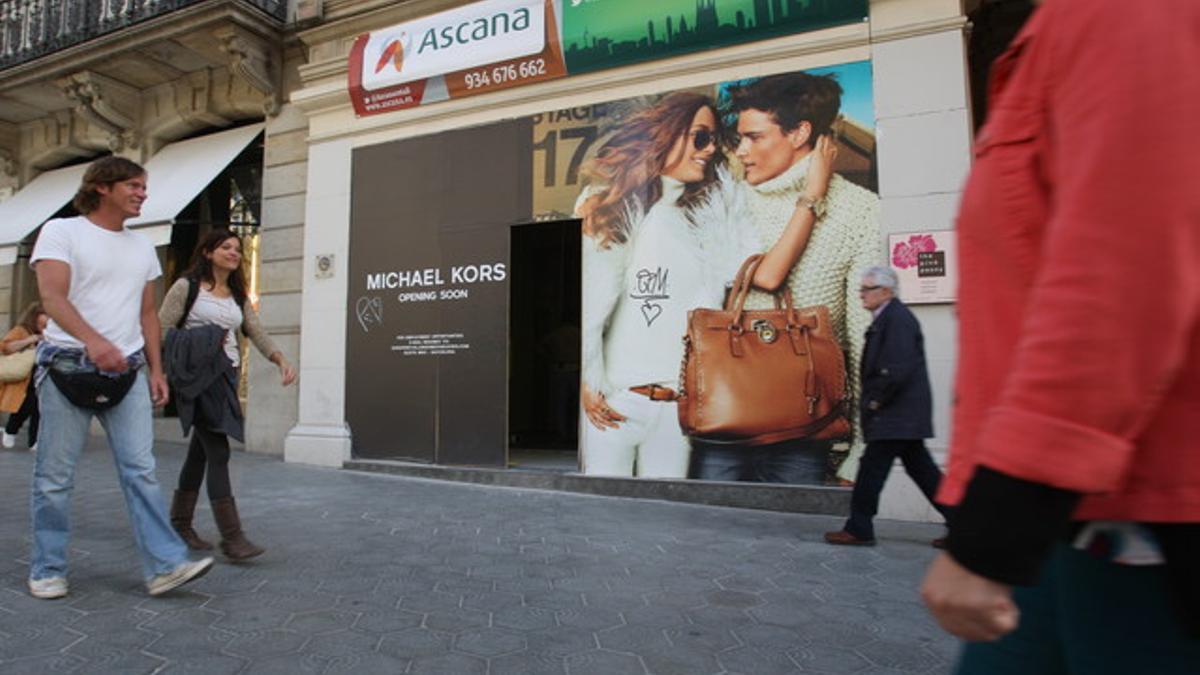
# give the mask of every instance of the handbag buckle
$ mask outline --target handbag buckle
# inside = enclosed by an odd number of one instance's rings
[[[778,331],[768,319],[757,319],[752,322],[752,328],[756,333],[761,341],[767,344],[773,343],[778,338]]]

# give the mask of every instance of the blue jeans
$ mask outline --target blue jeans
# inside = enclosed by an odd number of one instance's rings
[[[77,407],[68,401],[47,375],[38,386],[38,398],[42,419],[38,450],[34,468],[31,501],[33,540],[30,575],[31,580],[67,576],[67,553],[70,530],[70,503],[76,465],[86,443],[92,417],[96,415],[104,428],[111,448],[141,561],[143,577],[147,579],[170,571],[187,560],[187,549],[170,524],[155,472],[152,409],[146,373],[142,370],[123,401],[112,408],[99,412]]]
[[[727,481],[746,481],[768,483],[821,485],[824,481],[830,443],[821,441],[792,441],[760,446],[730,445],[717,445],[693,441],[692,477],[702,480]]]

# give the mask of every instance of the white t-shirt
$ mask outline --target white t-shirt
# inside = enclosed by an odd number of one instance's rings
[[[235,330],[243,324],[243,312],[233,297],[219,298],[201,285],[194,304],[184,325],[185,328],[192,328],[208,325],[217,325],[227,331],[223,346],[226,354],[235,368],[240,363],[240,352]]]
[[[84,217],[50,220],[42,228],[32,254],[31,267],[41,260],[58,260],[70,265],[70,282],[68,299],[86,322],[127,356],[144,347],[141,323],[141,303],[146,284],[161,276],[161,268],[153,244],[142,234],[125,229],[116,232],[102,228]],[[51,318],[43,337],[52,344],[74,348],[84,348],[83,343],[65,331]]]

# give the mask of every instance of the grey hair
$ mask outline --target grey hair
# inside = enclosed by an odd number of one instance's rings
[[[894,292],[898,289],[899,283],[898,277],[894,270],[889,267],[881,266],[873,266],[866,270],[861,277],[865,280],[869,278],[874,280],[875,284],[889,289]]]

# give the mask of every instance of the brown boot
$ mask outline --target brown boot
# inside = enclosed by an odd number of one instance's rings
[[[196,550],[213,550],[213,544],[201,538],[192,527],[193,515],[199,492],[175,490],[170,510],[170,518],[172,525],[189,549]]]
[[[245,560],[262,554],[266,550],[250,542],[245,536],[242,530],[234,498],[230,496],[213,500],[211,504],[214,517],[221,535],[220,549],[230,560]]]

